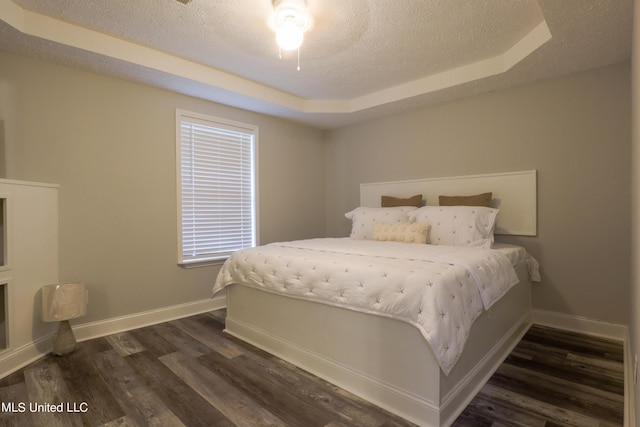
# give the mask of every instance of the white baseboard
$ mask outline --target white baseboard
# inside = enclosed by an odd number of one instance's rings
[[[0,353],[0,379],[24,367],[45,355],[51,351],[51,339],[54,334],[50,334],[35,341],[27,344],[16,349],[9,349]]]
[[[83,341],[112,334],[194,315],[226,307],[226,296],[219,297],[182,304],[114,318],[73,326],[74,335],[78,341]],[[51,350],[51,341],[54,334],[49,334],[39,339],[14,350],[10,349],[0,353],[0,379],[48,354]]]
[[[215,298],[203,300],[172,306],[94,322],[73,326],[73,330],[77,340],[82,341],[126,331],[181,318],[219,309],[226,307],[226,296],[221,296]]]
[[[626,340],[628,332],[628,325],[615,324],[591,319],[585,317],[543,310],[534,309],[532,312],[532,322],[536,324],[577,332],[608,338],[622,341]]]

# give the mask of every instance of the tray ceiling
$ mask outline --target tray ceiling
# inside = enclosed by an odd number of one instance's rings
[[[5,0],[0,3],[0,50],[31,56],[77,68],[136,81],[241,108],[295,120],[321,128],[332,128],[485,92],[630,60],[633,0],[502,0],[480,1],[456,0],[404,0],[400,2],[383,2],[375,0],[307,0],[308,7],[316,20],[300,51],[301,71],[296,70],[297,55],[285,54],[280,60],[274,35],[265,23],[272,8],[271,0],[192,0],[188,2],[173,0]]]

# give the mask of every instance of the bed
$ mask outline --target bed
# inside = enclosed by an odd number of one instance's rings
[[[535,199],[535,170],[516,173],[448,178],[444,180],[433,180],[370,184],[361,185],[361,206],[346,214],[352,221],[352,236],[276,243],[236,252],[224,264],[214,286],[214,293],[227,291],[226,332],[288,361],[419,425],[438,426],[451,424],[517,343],[530,325],[531,281],[539,279],[537,262],[523,248],[494,242],[494,231],[535,234],[535,222],[531,224],[530,196],[531,177]],[[501,207],[459,206],[386,207],[364,206],[390,192],[401,198],[415,191],[416,186],[424,185],[441,194],[470,194],[478,182],[491,183],[492,203],[500,203]],[[508,204],[529,204],[526,215],[514,214]],[[512,184],[526,174],[523,185]]]

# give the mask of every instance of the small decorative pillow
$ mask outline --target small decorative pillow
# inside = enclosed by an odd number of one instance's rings
[[[390,223],[376,222],[374,226],[374,232],[373,239],[380,241],[390,241],[408,243],[420,243],[424,244],[427,242],[427,238],[430,226],[428,223]]]
[[[480,194],[468,196],[449,196],[439,195],[439,206],[480,206],[489,207],[492,199],[492,192],[489,192]]]
[[[373,239],[374,227],[375,222],[398,223],[405,223],[410,221],[407,215],[410,211],[417,209],[414,207],[401,206],[403,207],[375,208],[359,207],[345,214],[346,217],[352,220],[352,229],[350,237],[354,239],[365,240],[369,240]]]
[[[422,194],[420,194],[407,198],[399,198],[391,196],[381,196],[381,206],[384,207],[410,206],[421,207],[422,205]]]
[[[483,207],[457,206],[426,206],[409,212],[411,222],[428,222],[431,226],[428,243],[439,245],[461,246],[491,248],[494,241],[494,231],[498,209]]]

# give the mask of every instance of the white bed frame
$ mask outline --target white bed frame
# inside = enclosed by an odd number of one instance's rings
[[[227,314],[225,331],[421,426],[448,426],[454,421],[520,340],[531,324],[531,284],[526,266],[520,264],[516,269],[520,282],[474,322],[462,356],[448,376],[443,374],[428,344],[414,326],[397,320],[277,295],[238,285],[227,288]],[[482,190],[472,185],[452,191],[445,183],[442,193],[437,187],[440,180],[423,180],[435,194],[466,195],[487,191],[500,195],[502,219],[509,218],[502,230],[510,234],[525,232],[535,234],[535,170],[523,173],[469,176],[448,178],[443,181],[492,182],[491,186]],[[413,195],[418,180],[392,183],[362,184],[361,201],[377,199],[379,207],[380,195],[394,195],[401,197]],[[504,185],[511,188],[515,175],[527,175],[522,191],[511,191],[508,198],[526,198],[529,209],[520,222],[508,207],[519,203],[506,203]],[[533,206],[531,202],[530,180],[533,175]]]

